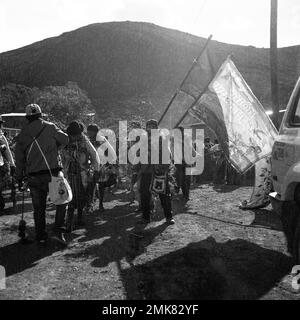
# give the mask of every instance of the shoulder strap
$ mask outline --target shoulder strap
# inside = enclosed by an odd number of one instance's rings
[[[31,139],[32,138],[32,142],[29,143],[24,150],[25,153],[26,151],[30,146],[30,150],[34,141],[34,139],[38,139],[39,137],[42,133],[46,127],[44,124],[41,129],[35,137],[33,137],[30,135]],[[28,156],[27,157],[28,159]]]
[[[30,143],[30,148],[27,155],[27,160],[28,160],[30,152],[31,152],[32,148],[32,147],[34,143],[35,142],[37,146],[40,151],[43,158],[45,162],[51,176],[52,176],[51,170],[47,160],[37,140],[38,138],[41,134],[45,128],[46,127],[45,124],[38,134],[34,137],[32,137],[33,140],[31,144]]]
[[[52,176],[52,175],[50,167],[46,158],[37,140],[36,139],[35,137],[34,140],[34,141],[38,147],[41,153],[44,160],[49,171],[51,178]]]

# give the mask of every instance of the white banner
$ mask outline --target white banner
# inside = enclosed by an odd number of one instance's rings
[[[216,75],[214,79],[209,86],[209,91],[217,96],[222,110],[222,115],[226,128],[228,140],[229,159],[235,168],[241,173],[243,173],[255,164],[259,160],[265,157],[271,153],[272,147],[277,134],[277,130],[270,119],[265,112],[264,108],[255,96],[229,57],[223,64]]]

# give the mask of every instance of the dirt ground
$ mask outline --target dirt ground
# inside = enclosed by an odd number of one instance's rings
[[[173,202],[176,224],[169,226],[164,223],[163,215],[160,211],[153,217],[153,221],[145,228],[136,224],[140,214],[135,212],[136,205],[131,203],[128,195],[123,189],[107,195],[104,204],[106,211],[100,214],[95,208],[94,213],[86,216],[86,226],[75,231],[69,239],[69,246],[65,249],[52,241],[47,248],[41,248],[34,244],[25,246],[19,243],[17,232],[21,209],[21,198],[18,194],[17,212],[13,212],[9,202],[5,212],[0,218],[0,264],[6,268],[6,289],[0,291],[0,299],[187,299],[300,299],[300,294],[294,291],[291,286],[293,261],[286,250],[286,242],[279,219],[270,207],[262,210],[243,211],[238,208],[239,201],[250,198],[252,187],[218,186],[206,184],[192,188],[190,201],[184,203],[179,195]],[[25,206],[28,231],[34,236],[31,201],[27,196]],[[50,204],[47,209],[47,219],[49,231],[54,220],[55,210]]]

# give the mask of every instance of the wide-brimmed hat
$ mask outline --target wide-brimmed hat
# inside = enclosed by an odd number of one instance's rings
[[[27,105],[25,109],[26,115],[26,116],[30,116],[37,115],[42,113],[41,110],[40,106],[37,104],[30,104],[28,105]]]

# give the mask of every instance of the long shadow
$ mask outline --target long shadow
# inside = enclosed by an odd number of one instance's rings
[[[104,200],[104,201],[108,202],[112,200],[117,200],[120,202],[130,202],[131,197],[129,192],[127,191],[129,190],[121,189],[115,189],[117,190],[113,190],[112,192],[107,190],[105,191]]]
[[[257,245],[241,239],[228,241],[224,243],[218,243],[211,237],[203,241],[191,244],[181,249],[141,265],[122,270],[122,278],[128,299],[157,299],[161,300],[178,299],[182,300],[189,299],[202,300],[245,299],[259,299],[267,293],[289,272],[292,265],[292,259],[281,253],[263,248]]]
[[[183,214],[187,214],[196,215],[197,213],[197,211],[191,211],[189,205],[188,201],[184,199],[180,194],[179,196],[178,196],[172,200],[172,207],[174,215],[179,214],[177,213]]]
[[[33,267],[37,264],[39,260],[43,258],[51,255],[57,251],[62,250],[62,248],[58,243],[50,242],[48,246],[44,247],[38,247],[36,243],[34,242],[28,245],[21,244],[20,242],[16,242],[0,248],[0,264],[4,266],[6,270],[6,275],[9,276],[21,272],[25,270]],[[29,235],[34,235],[34,227],[27,227],[27,231]],[[18,226],[14,225],[9,229],[17,232]]]
[[[99,213],[99,211],[95,211],[93,216],[86,216],[85,218],[87,223],[86,228],[86,232],[84,236],[79,239],[79,242],[87,242],[92,240],[96,240],[102,238],[109,237],[116,238],[123,234],[128,228],[132,228],[137,222],[141,213],[134,212],[134,208],[128,202],[124,202],[125,204],[115,206],[111,209],[106,209],[103,213]]]
[[[18,273],[35,266],[40,259],[51,255],[55,252],[64,249],[60,244],[50,239],[46,247],[38,247],[35,241],[26,245],[22,244],[18,241],[8,245],[0,247],[0,264],[5,267],[7,276],[9,276]],[[21,202],[23,198],[18,194],[16,209],[14,210],[10,207],[6,209],[5,214],[16,215],[21,214],[22,206]],[[16,234],[18,233],[18,222],[2,228],[2,232],[12,232]],[[24,213],[27,213],[33,210],[32,203],[27,202],[32,200],[28,194],[25,196]],[[34,227],[27,224],[26,229],[26,233],[30,239],[35,239],[35,232]],[[51,237],[51,231],[55,223],[47,223],[46,227],[50,237]],[[48,203],[47,206],[47,211],[55,209],[55,206]]]
[[[158,234],[162,233],[167,227],[166,223],[148,225],[147,227],[137,224],[141,214],[134,212],[134,208],[128,201],[127,204],[116,206],[110,210],[106,210],[98,219],[94,217],[89,217],[85,236],[78,240],[80,243],[95,240],[105,239],[99,244],[92,245],[87,248],[75,253],[65,255],[65,259],[85,259],[86,257],[90,257],[94,258],[91,264],[95,267],[104,267],[113,262],[119,263],[124,258],[129,262],[142,253]]]
[[[95,258],[92,264],[98,267],[105,266],[113,261],[119,262],[124,257],[130,261],[137,255],[141,253],[146,246],[151,243],[152,239],[164,230],[167,226],[163,224],[157,227],[150,229],[146,229],[136,224],[141,214],[134,212],[134,207],[127,201],[123,197],[121,204],[110,210],[106,210],[103,215],[98,213],[98,217],[86,215],[87,226],[85,235],[78,240],[80,243],[102,238],[106,239],[101,244],[93,245],[87,249],[75,254],[66,255],[66,259],[71,258],[78,258],[90,256]],[[25,246],[17,242],[0,248],[0,264],[6,268],[6,272],[8,276],[22,271],[35,266],[38,260],[50,255],[63,248],[50,242],[50,246],[43,248],[39,248],[35,243]],[[34,228],[27,225],[27,230],[30,235],[34,235]],[[19,226],[13,225],[7,230],[17,232]],[[108,201],[115,199],[114,195],[108,195]],[[47,224],[47,230],[51,228],[52,224]],[[138,242],[139,253],[135,248]],[[46,209],[53,208],[49,205]]]

